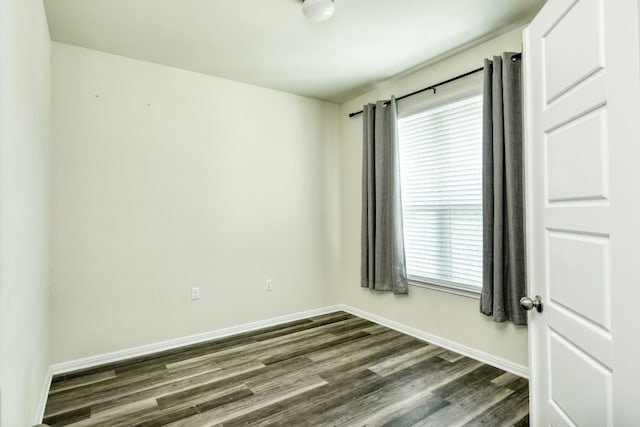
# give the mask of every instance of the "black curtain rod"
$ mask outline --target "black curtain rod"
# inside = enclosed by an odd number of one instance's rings
[[[444,85],[463,78],[477,73],[483,70],[484,66],[470,71],[441,82],[435,84],[427,87],[404,95],[396,98],[396,102],[404,99],[421,93],[430,90],[436,92],[436,88],[442,85]],[[512,56],[511,59],[514,62],[521,58],[522,53],[517,53]],[[350,113],[349,116],[351,118],[358,115],[363,113],[363,109],[359,111]]]

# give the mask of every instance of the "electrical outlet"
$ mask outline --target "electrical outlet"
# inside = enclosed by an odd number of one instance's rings
[[[200,298],[200,287],[192,287],[191,292],[191,299],[194,300],[199,300]]]
[[[265,291],[271,291],[272,289],[272,280],[267,278],[265,286]]]

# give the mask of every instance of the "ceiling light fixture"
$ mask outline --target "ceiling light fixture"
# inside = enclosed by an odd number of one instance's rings
[[[305,16],[310,19],[317,22],[324,21],[332,17],[335,11],[335,5],[333,0],[303,0],[302,9]]]

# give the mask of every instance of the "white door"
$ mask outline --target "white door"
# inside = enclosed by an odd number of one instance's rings
[[[543,312],[529,311],[530,333],[531,426],[640,426],[640,138],[640,83],[638,19],[638,0],[549,0],[525,32],[524,38],[525,96],[525,147],[528,284],[528,296],[541,295]]]

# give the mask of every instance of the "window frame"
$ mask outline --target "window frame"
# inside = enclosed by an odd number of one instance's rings
[[[427,96],[416,97],[416,99],[409,99],[400,104],[398,108],[398,119],[402,119],[412,115],[419,114],[427,110],[475,96],[483,95],[482,86],[482,73],[470,78],[447,85],[446,89],[439,91],[434,95],[429,93]],[[419,277],[408,275],[408,285],[476,299],[479,299],[481,294],[481,287],[439,279]]]

